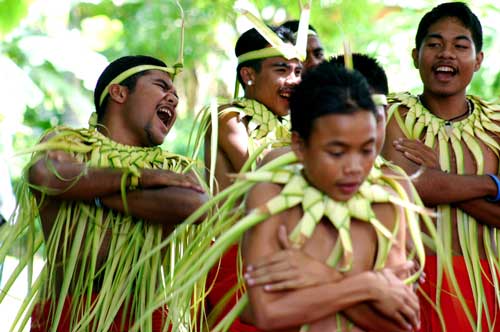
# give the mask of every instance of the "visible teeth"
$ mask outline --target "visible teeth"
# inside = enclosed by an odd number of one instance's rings
[[[167,108],[160,108],[159,111],[163,113],[166,113],[170,116],[172,116],[171,112],[172,111]]]
[[[436,71],[450,72],[454,72],[454,69],[449,67],[443,66],[439,66],[441,67],[436,68]]]

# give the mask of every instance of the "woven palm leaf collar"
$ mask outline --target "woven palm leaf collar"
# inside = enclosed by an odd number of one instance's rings
[[[234,107],[227,108],[222,111],[221,114],[238,111],[241,115],[249,118],[249,122],[247,128],[249,136],[249,153],[252,154],[257,147],[264,145],[271,147],[289,146],[291,140],[290,123],[289,116],[279,117],[269,110],[266,106],[255,100],[244,98],[240,98],[231,103]]]
[[[496,123],[500,122],[500,106],[488,103],[474,96],[466,96],[474,107],[473,112],[465,119],[453,122],[442,119],[434,115],[419,102],[419,98],[408,93],[403,93],[391,97],[388,119],[393,115],[406,138],[421,140],[428,146],[434,148],[437,144],[439,148],[439,162],[441,170],[449,172],[452,168],[453,156],[455,160],[455,167],[457,174],[465,174],[464,149],[470,150],[477,168],[476,175],[484,174],[484,158],[481,144],[485,144],[496,156],[500,158],[500,147],[494,137],[500,137],[500,126]],[[479,246],[483,244],[495,288],[496,301],[499,300],[500,288],[497,271],[500,261],[497,253],[500,249],[500,233],[496,228],[479,224],[474,218],[458,208],[454,209],[449,205],[439,205],[437,208],[439,217],[436,222],[439,230],[439,242],[431,242],[431,248],[441,244],[443,248],[442,254],[437,254],[439,264],[438,268],[446,270],[446,275],[455,290],[457,298],[460,302],[470,324],[472,330],[476,330],[481,324],[481,317],[473,315],[461,291],[460,286],[453,270],[452,266],[443,266],[444,261],[452,262],[453,246],[453,231],[456,227],[460,247],[469,274],[470,286],[474,295],[474,307],[485,312],[489,329],[491,328],[494,317],[490,317],[482,282],[484,276],[482,271],[479,254]],[[438,272],[438,278],[436,282],[436,297],[438,304],[444,274]],[[404,120],[398,110],[401,105],[408,109]],[[480,234],[479,228],[482,228],[483,241],[479,242]]]

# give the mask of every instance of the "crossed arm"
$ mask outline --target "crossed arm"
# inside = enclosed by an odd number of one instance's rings
[[[418,325],[418,301],[415,295],[389,270],[378,272],[369,271],[346,277],[297,249],[286,248],[286,231],[282,228],[286,215],[279,214],[256,226],[246,234],[243,247],[244,260],[248,265],[246,277],[253,316],[253,323],[261,329],[278,329],[298,326],[331,316],[342,311],[356,323],[364,323],[359,325],[376,330],[393,331],[407,331]],[[277,186],[270,184],[258,184],[250,193],[247,203],[250,208],[256,208],[279,192]],[[369,303],[375,307],[368,306]]]
[[[74,200],[91,201],[97,198],[101,198],[104,205],[120,212],[124,212],[121,194],[121,181],[123,172],[119,169],[103,168],[88,168],[85,164],[78,162],[70,155],[62,151],[50,151],[41,159],[36,162],[29,170],[29,180],[32,185],[48,189],[49,199],[54,200]],[[188,175],[179,174],[171,171],[142,169],[141,174],[141,189],[127,192],[127,201],[130,214],[135,217],[144,219],[152,223],[174,225],[181,222],[208,199],[199,185]]]
[[[403,134],[394,118],[388,122],[386,130],[386,139],[382,154],[387,159],[402,167],[410,175],[419,172],[413,180],[415,187],[426,205],[450,204],[463,210],[475,218],[480,222],[495,227],[500,227],[500,204],[488,202],[485,197],[496,197],[498,189],[494,181],[488,175],[462,175],[446,173],[440,170],[435,151],[416,140],[405,139]]]

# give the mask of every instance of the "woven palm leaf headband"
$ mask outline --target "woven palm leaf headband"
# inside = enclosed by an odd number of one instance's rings
[[[101,106],[105,98],[109,92],[109,87],[113,84],[118,84],[122,82],[128,78],[140,72],[150,70],[160,70],[169,73],[173,82],[176,75],[182,71],[183,67],[183,60],[184,38],[185,22],[184,13],[183,9],[178,0],[176,0],[176,4],[179,10],[181,18],[181,22],[180,41],[178,59],[176,64],[171,67],[167,67],[154,65],[139,65],[128,69],[121,73],[112,80],[104,89],[99,98],[99,106]]]

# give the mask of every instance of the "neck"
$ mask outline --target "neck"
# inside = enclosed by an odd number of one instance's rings
[[[464,119],[468,114],[470,109],[468,103],[465,93],[452,96],[439,96],[433,95],[424,91],[424,92],[419,98],[424,107],[428,109],[432,113],[438,117],[445,120],[456,119],[461,119],[463,115]]]
[[[112,112],[108,112],[104,117],[101,123],[97,126],[97,130],[102,134],[112,140],[120,144],[131,146],[143,147],[140,141],[134,139],[134,136],[127,132],[127,127],[125,123],[123,123],[123,117],[117,117],[107,116]]]

